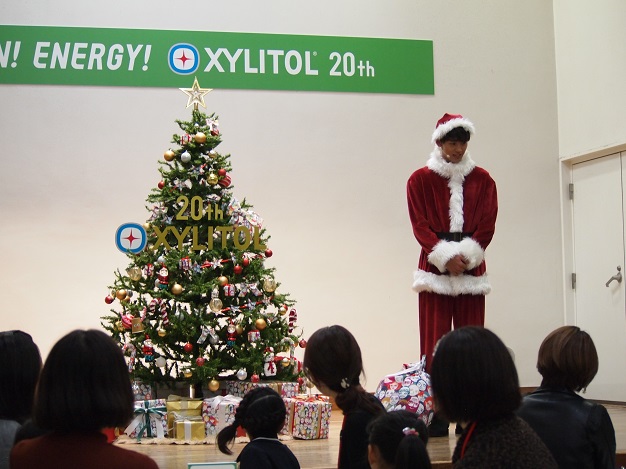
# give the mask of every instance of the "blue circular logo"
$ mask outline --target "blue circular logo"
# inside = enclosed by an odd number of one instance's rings
[[[186,75],[193,73],[199,68],[199,53],[195,46],[190,44],[180,43],[171,47],[168,54],[168,61],[170,69],[177,74]]]
[[[135,254],[139,253],[145,248],[147,241],[147,234],[145,229],[141,225],[134,223],[127,223],[122,225],[117,229],[115,237],[116,245],[119,250],[125,253],[129,252]]]

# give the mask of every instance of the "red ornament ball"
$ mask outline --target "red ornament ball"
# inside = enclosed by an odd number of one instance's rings
[[[165,187],[165,183],[164,181],[160,181],[158,184],[158,188],[161,189],[163,189]]]
[[[233,270],[235,274],[241,274],[243,270],[243,268],[239,265],[235,265]]]
[[[272,250],[268,249],[265,252],[265,256],[269,258],[269,256],[270,258],[273,254]]]
[[[202,367],[204,365],[205,361],[206,360],[202,357],[198,357],[196,360],[196,363],[198,367]]]
[[[299,342],[299,346],[304,349],[305,347],[306,349],[307,341],[305,339],[301,339]]]
[[[247,258],[244,258],[242,262],[243,266],[245,267],[249,266],[250,262],[251,261]]]
[[[222,168],[218,170],[218,175],[223,177],[224,176],[228,173],[227,172],[225,169]]]
[[[183,346],[185,352],[190,353],[193,351],[193,344],[192,344],[188,342],[188,343],[185,344],[184,347]]]
[[[111,295],[109,295],[105,297],[105,302],[106,304],[110,304],[113,303],[114,299]]]
[[[251,376],[251,382],[254,383],[258,383],[260,380],[259,375],[255,373]]]
[[[298,383],[300,387],[304,386],[305,383],[305,379],[303,377],[299,377],[298,379],[297,377],[297,383]]]

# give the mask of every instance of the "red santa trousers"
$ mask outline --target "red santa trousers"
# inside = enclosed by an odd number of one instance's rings
[[[454,296],[444,295],[423,291],[418,294],[420,340],[421,356],[426,355],[426,368],[429,373],[433,352],[438,340],[444,335],[452,330],[452,325],[456,329],[464,326],[473,325],[484,326],[485,310],[485,295],[462,295]]]

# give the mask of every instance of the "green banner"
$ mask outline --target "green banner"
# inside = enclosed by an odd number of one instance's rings
[[[38,84],[159,87],[188,87],[195,76],[203,87],[230,89],[253,89],[412,94],[434,94],[433,41],[371,38],[159,30],[22,26],[0,25],[0,84]]]

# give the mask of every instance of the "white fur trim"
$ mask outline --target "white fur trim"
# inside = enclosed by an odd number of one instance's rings
[[[437,267],[441,273],[446,271],[446,265],[449,260],[460,253],[459,248],[459,243],[444,240],[440,240],[433,248],[431,252],[428,256],[428,261],[436,267]]]
[[[412,289],[417,292],[427,291],[450,296],[457,296],[462,294],[485,295],[489,294],[491,290],[491,286],[486,273],[481,276],[462,275],[456,276],[439,275],[428,272],[418,270],[414,272],[414,279]]]
[[[427,167],[444,178],[449,179],[455,176],[464,178],[466,176],[475,168],[476,164],[472,159],[468,150],[459,163],[451,163],[446,161],[443,157],[441,148],[436,146],[431,153],[427,162]]]
[[[467,260],[468,264],[468,270],[476,267],[482,263],[484,259],[484,249],[472,238],[466,236],[459,244],[460,254]]]
[[[472,122],[464,118],[456,118],[450,120],[436,128],[432,135],[432,142],[434,143],[443,137],[452,130],[457,127],[461,127],[468,131],[471,135],[475,134],[475,130],[474,126]]]

